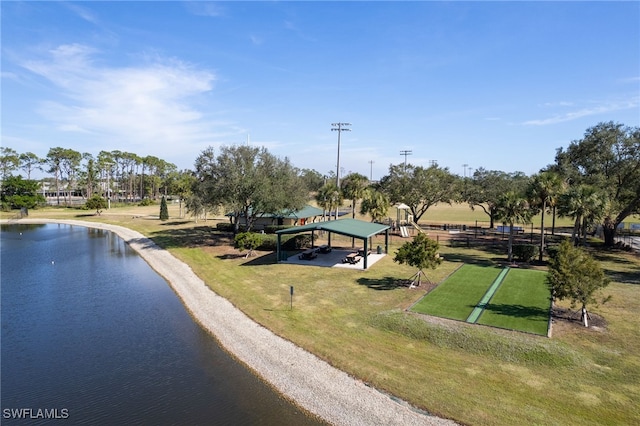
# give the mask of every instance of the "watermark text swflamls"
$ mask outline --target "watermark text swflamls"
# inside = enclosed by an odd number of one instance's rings
[[[5,419],[67,419],[69,416],[69,411],[66,407],[61,409],[55,408],[48,409],[36,408],[38,409],[30,408],[6,408],[2,410],[2,417]]]

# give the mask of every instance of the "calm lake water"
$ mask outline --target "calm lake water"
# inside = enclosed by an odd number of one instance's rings
[[[76,226],[50,224],[46,225],[3,225],[1,235],[1,424],[48,424],[52,422],[41,417],[58,417],[54,424],[255,425],[314,425],[321,424],[281,397],[222,350],[214,339],[192,319],[168,284],[159,276],[121,239],[111,232]],[[28,421],[14,419],[19,416],[28,416]]]

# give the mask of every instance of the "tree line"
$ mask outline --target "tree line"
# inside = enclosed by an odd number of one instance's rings
[[[38,169],[50,172],[57,191],[78,189],[87,197],[97,194],[133,201],[169,194],[178,196],[182,215],[183,202],[187,212],[198,218],[212,212],[227,212],[237,231],[242,222],[249,231],[259,216],[266,214],[279,214],[299,210],[312,198],[331,217],[337,218],[338,209],[348,200],[354,218],[357,211],[378,222],[386,219],[391,204],[404,203],[409,207],[414,221],[418,223],[430,207],[440,203],[466,202],[473,209],[482,209],[492,228],[497,221],[510,225],[526,223],[536,214],[542,214],[540,254],[544,246],[544,231],[547,215],[551,216],[553,234],[557,215],[574,219],[573,240],[585,240],[588,232],[601,227],[607,245],[613,245],[617,228],[627,218],[640,212],[640,128],[612,122],[603,122],[586,130],[583,138],[572,141],[567,148],[557,148],[554,162],[532,176],[519,172],[512,173],[496,170],[476,169],[471,176],[461,177],[436,164],[426,167],[409,164],[390,165],[388,173],[378,182],[372,182],[364,175],[351,173],[341,178],[339,188],[334,174],[323,175],[315,170],[294,168],[288,158],[280,159],[262,148],[243,145],[222,147],[216,152],[211,146],[200,153],[194,162],[194,170],[178,171],[175,165],[151,156],[143,157],[120,151],[100,152],[97,157],[62,148],[52,148],[44,160],[30,153],[18,154],[9,148],[2,148],[0,171],[3,182],[17,170],[22,170],[29,180],[31,172]]]
[[[56,205],[70,205],[72,193],[78,194],[85,198],[90,198],[95,194],[118,201],[127,201],[142,200],[146,198],[156,199],[162,194],[167,194],[181,175],[174,164],[153,156],[140,156],[136,154],[117,150],[111,151],[100,151],[97,156],[62,147],[51,148],[45,157],[41,158],[32,152],[20,153],[11,148],[4,147],[0,149],[0,177],[3,182],[19,182],[15,173],[20,170],[20,175],[30,182],[32,173],[38,171],[47,173],[50,177],[43,179],[44,183],[49,184],[48,194],[55,194]],[[41,193],[44,186],[38,185]]]

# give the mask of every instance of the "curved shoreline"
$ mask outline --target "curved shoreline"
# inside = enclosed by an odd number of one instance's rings
[[[253,321],[228,301],[218,295],[184,263],[140,233],[122,226],[75,220],[53,219],[21,219],[0,221],[4,223],[27,224],[56,223],[108,230],[115,233],[132,247],[152,268],[168,282],[197,321],[217,339],[221,346],[282,394],[304,409],[330,423],[338,425],[455,425],[455,422],[418,412],[408,404],[392,398],[337,369],[307,351],[280,337]]]

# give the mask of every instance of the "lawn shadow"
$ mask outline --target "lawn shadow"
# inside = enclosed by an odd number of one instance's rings
[[[363,277],[356,280],[358,284],[366,286],[371,289],[376,290],[392,290],[401,287],[408,287],[410,284],[410,280],[403,279],[399,279],[396,277],[392,277],[386,276],[388,277],[376,278],[378,279],[371,278],[367,278]]]
[[[261,266],[265,265],[276,264],[276,252],[267,252],[264,254],[259,254],[254,257],[248,257],[249,261],[242,263],[241,267],[242,266]],[[246,254],[242,254],[243,258]]]
[[[195,227],[176,229],[164,229],[160,231],[151,232],[151,238],[164,248],[187,247],[218,246],[231,244],[231,237],[228,235],[219,231],[214,227],[205,225]]]
[[[550,309],[545,309],[538,307],[519,305],[521,304],[490,304],[485,307],[485,311],[490,311],[499,315],[520,318],[532,318],[536,317],[543,318],[547,318],[550,314]]]
[[[493,262],[488,261],[486,257],[471,254],[453,253],[447,253],[442,255],[444,260],[450,262],[456,262],[468,264],[472,264],[480,266],[496,266]]]

